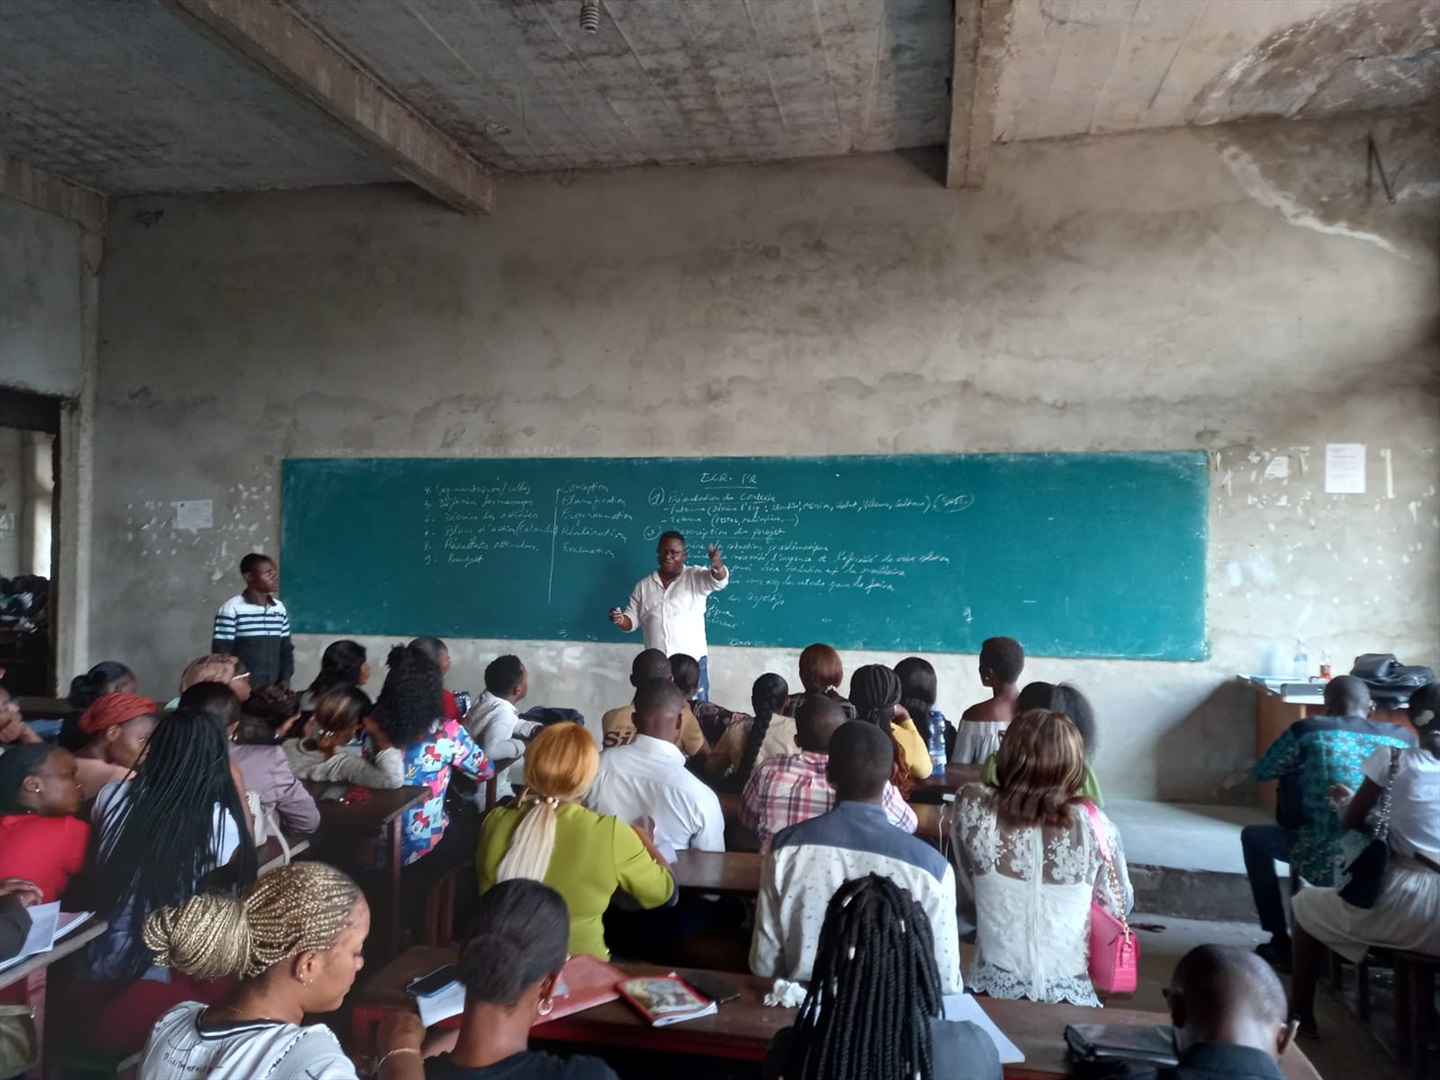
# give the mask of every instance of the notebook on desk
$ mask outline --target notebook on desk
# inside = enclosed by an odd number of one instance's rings
[[[90,912],[61,912],[59,900],[27,909],[31,919],[31,928],[18,954],[0,965],[0,974],[31,957],[51,950],[71,932],[88,922],[94,915]]]
[[[626,978],[624,972],[593,956],[579,955],[570,958],[563,968],[553,996],[554,1007],[549,1014],[536,1017],[533,1027],[618,999],[621,995],[615,987]],[[422,980],[414,980],[407,990],[415,999],[422,1022],[427,1027],[459,1015],[464,1010],[465,992],[463,984],[456,978],[428,993],[418,993],[414,985]]]

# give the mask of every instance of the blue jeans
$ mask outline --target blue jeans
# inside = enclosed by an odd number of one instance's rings
[[[1279,881],[1275,869],[1275,861],[1289,863],[1292,833],[1278,825],[1250,825],[1242,828],[1241,841],[1244,861],[1261,927],[1277,941],[1288,941],[1288,931]]]
[[[708,675],[708,656],[698,657],[699,673],[698,687],[693,700],[709,701],[709,695],[710,685]]]

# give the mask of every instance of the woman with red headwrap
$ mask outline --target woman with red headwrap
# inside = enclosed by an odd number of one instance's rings
[[[86,804],[91,803],[106,784],[126,779],[142,755],[146,744],[160,716],[160,708],[154,700],[129,693],[113,693],[97,699],[80,717],[79,729],[90,738],[76,753],[78,774]]]

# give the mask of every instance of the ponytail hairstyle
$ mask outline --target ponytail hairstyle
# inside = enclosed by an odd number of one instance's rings
[[[1072,800],[1077,797],[1085,777],[1085,747],[1078,729],[1064,713],[1040,708],[1021,713],[1010,724],[996,756],[996,811],[1001,822],[1012,827],[1048,826],[1066,828],[1073,824]]]
[[[9,747],[0,758],[0,815],[17,815],[29,813],[29,809],[24,805],[21,796],[25,780],[42,772],[52,752],[57,751],[57,746],[43,742],[30,743],[17,743]]]
[[[458,963],[461,979],[471,1000],[514,1008],[527,988],[545,977],[558,974],[566,963],[570,929],[569,907],[557,891],[535,880],[513,879],[496,884],[479,898],[472,929],[461,950]]]
[[[1087,755],[1093,755],[1096,747],[1097,734],[1093,708],[1087,698],[1076,688],[1068,684],[1055,684],[1037,681],[1026,685],[1019,694],[1016,703],[1016,715],[1034,709],[1039,709],[1064,713],[1078,729]]]
[[[752,705],[754,717],[741,758],[735,774],[742,784],[748,778],[753,769],[774,714],[783,708],[789,696],[788,684],[779,674],[765,673],[756,680],[752,688]]]
[[[132,682],[136,681],[133,671],[123,664],[115,661],[103,661],[90,669],[85,674],[77,676],[71,682],[67,701],[74,709],[85,710],[99,698],[116,691],[118,685],[128,680]]]
[[[395,645],[387,657],[388,672],[374,709],[375,720],[395,747],[403,748],[426,734],[444,714],[442,678],[438,666],[427,654],[413,642],[409,645]]]
[[[368,695],[354,685],[341,685],[319,695],[315,700],[313,716],[321,732],[328,734],[347,734],[352,737],[355,731],[372,711],[374,707]]]
[[[358,687],[368,655],[364,646],[352,640],[342,639],[329,644],[322,654],[320,671],[308,689],[312,694],[318,696],[338,687]]]
[[[857,719],[877,727],[891,737],[895,755],[891,781],[907,799],[914,783],[903,747],[895,739],[893,728],[894,706],[901,702],[902,688],[899,676],[891,669],[883,665],[865,665],[855,670],[851,677],[849,699],[856,709]]]
[[[530,743],[523,758],[525,789],[517,803],[524,815],[513,833],[508,850],[500,861],[496,873],[496,882],[520,878],[543,881],[553,854],[558,811],[561,802],[578,800],[588,792],[598,771],[599,751],[592,735],[580,724],[561,723],[545,727]]]
[[[842,1075],[848,1080],[935,1080],[931,1023],[944,1013],[932,926],[924,908],[904,889],[887,877],[872,874],[844,882],[829,901],[819,936],[809,988],[794,1026],[790,1052],[782,1074],[789,1080],[824,1080]]]
[[[798,664],[801,682],[805,693],[823,694],[832,698],[839,698],[838,689],[844,678],[843,663],[837,651],[825,643],[812,643],[801,652]]]
[[[901,703],[910,715],[927,746],[930,745],[932,733],[931,713],[937,697],[937,684],[936,673],[932,665],[922,657],[908,657],[897,664],[894,669],[901,682],[902,690]]]
[[[351,922],[362,894],[355,882],[339,870],[320,862],[297,862],[273,871],[256,881],[238,897],[212,893],[197,894],[178,906],[162,908],[151,913],[144,922],[144,942],[155,953],[155,962],[201,979],[255,978],[273,966],[307,951],[328,951]]]
[[[110,977],[139,978],[153,961],[144,943],[143,926],[149,914],[162,908],[180,905],[204,889],[215,870],[244,887],[255,880],[257,869],[256,849],[250,837],[247,813],[232,777],[225,736],[214,722],[182,709],[163,717],[149,738],[146,754],[97,827],[92,829],[86,862],[91,878],[89,904],[114,927],[121,927],[126,945]],[[234,858],[222,869],[216,828],[217,808],[220,816],[228,815],[240,837]]]

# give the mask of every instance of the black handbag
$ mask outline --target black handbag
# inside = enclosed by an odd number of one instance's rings
[[[1340,873],[1346,880],[1337,888],[1340,898],[1355,908],[1372,909],[1381,895],[1389,860],[1388,834],[1393,784],[1399,761],[1400,748],[1391,747],[1388,781],[1382,796],[1372,838]]]
[[[1377,704],[1392,707],[1409,696],[1409,692],[1435,680],[1435,672],[1429,666],[1401,664],[1395,654],[1366,654],[1356,657],[1350,674],[1365,682]]]

